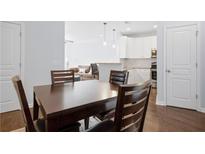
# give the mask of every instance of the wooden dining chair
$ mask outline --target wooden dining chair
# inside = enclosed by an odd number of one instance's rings
[[[40,119],[33,121],[31,115],[28,104],[24,89],[22,83],[22,82],[19,77],[20,76],[14,76],[12,79],[12,81],[14,85],[20,104],[23,116],[24,124],[25,122],[26,131],[29,132],[34,132],[39,131],[37,132],[42,132],[46,131],[45,126],[45,121],[44,119]],[[59,130],[60,131],[70,131],[74,132],[78,131],[79,132],[80,123],[76,122],[75,123],[67,125],[67,126]]]
[[[66,83],[73,82],[75,81],[74,70],[52,70],[51,73],[51,80],[53,85],[57,84],[61,84]]]
[[[149,97],[151,89],[151,81],[147,81],[146,83],[139,85],[122,85],[119,87],[118,94],[116,109],[114,119],[114,121],[108,120],[102,122],[97,125],[93,128],[89,129],[88,131],[92,132],[93,131],[97,132],[102,131],[100,132],[109,131],[124,132],[137,131],[142,132],[143,130],[144,123],[147,109],[149,100]]]
[[[91,66],[91,70],[93,78],[98,79],[99,79],[99,74],[98,65],[96,63],[92,63]]]
[[[74,72],[75,70],[74,69],[71,69],[67,70],[53,70],[51,71],[51,75],[52,85],[67,83],[71,82],[75,82],[75,74],[74,76],[75,72]],[[86,130],[89,126],[89,118],[85,118],[84,121],[84,123]]]
[[[109,82],[112,84],[119,85],[117,86],[127,84],[129,75],[129,72],[125,70],[124,71],[112,70],[110,72]],[[111,110],[101,113],[97,114],[96,117],[102,121],[114,117],[115,111],[116,110]]]
[[[127,84],[129,73],[129,72],[125,70],[125,71],[112,70],[111,69],[110,74],[109,82],[113,84],[120,85]]]

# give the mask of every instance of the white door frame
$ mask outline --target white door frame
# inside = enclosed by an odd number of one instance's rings
[[[164,27],[164,57],[163,55],[164,61],[164,67],[165,65],[163,72],[164,70],[164,92],[165,90],[164,101],[165,105],[167,105],[167,75],[166,71],[167,67],[167,50],[167,30],[171,28],[175,28],[185,26],[191,26],[195,25],[197,28],[197,37],[196,48],[197,60],[196,58],[197,63],[198,67],[197,65],[196,76],[197,76],[196,81],[197,79],[196,88],[196,93],[198,96],[196,104],[196,109],[197,111],[201,111],[200,104],[201,104],[200,87],[200,66],[201,68],[200,59],[200,31],[199,33],[200,26],[200,22],[193,22],[195,23],[186,24],[170,25],[167,26],[166,24]]]
[[[25,73],[24,75],[25,71],[24,73],[25,67],[25,26],[24,22],[10,21],[2,21],[3,23],[7,23],[19,25],[20,27],[20,31],[21,35],[20,40],[20,64],[21,62],[20,70],[20,74],[19,74],[22,81],[24,84],[25,78]]]

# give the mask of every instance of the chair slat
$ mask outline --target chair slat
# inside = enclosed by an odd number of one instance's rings
[[[141,120],[142,116],[144,110],[140,110],[140,111],[134,114],[129,115],[129,116],[124,118],[122,121],[121,127],[126,127],[126,126],[136,122],[136,121]]]
[[[138,94],[135,90],[134,92],[132,91],[128,93],[127,92],[124,98],[124,104],[127,104],[140,101],[141,100],[147,96],[147,89],[145,89],[143,90],[138,92]]]
[[[73,74],[74,73],[69,73],[65,72],[67,73],[54,73],[53,76],[55,77],[68,76],[72,76]]]
[[[113,76],[112,75],[111,80],[114,81],[124,82],[125,79],[122,77]]]
[[[111,70],[110,75],[110,83],[120,85],[127,84],[128,76],[129,75],[128,71],[123,71]]]
[[[73,78],[74,77],[61,77],[57,78],[54,78],[56,82],[57,81],[63,81],[61,82],[66,81],[70,81],[71,80],[72,82]]]
[[[123,116],[125,116],[136,112],[140,110],[144,107],[146,99],[147,98],[144,98],[138,102],[134,104],[129,104],[129,105],[124,107],[123,110]]]
[[[74,70],[52,70],[52,72],[56,73],[69,72]]]
[[[135,132],[139,131],[141,123],[142,122],[138,121],[137,122],[127,126],[127,127],[121,129],[122,132]]]
[[[70,82],[74,82],[74,70],[52,70],[51,72],[51,76],[52,84],[61,84]]]
[[[127,75],[123,72],[112,72],[112,74],[110,75],[117,77],[125,77]]]

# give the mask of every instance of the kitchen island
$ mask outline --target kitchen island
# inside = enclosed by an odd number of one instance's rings
[[[106,63],[98,63],[99,71],[99,80],[102,81],[109,81],[109,77],[111,69],[112,70],[121,70],[119,71],[123,70],[123,66],[122,64],[117,62],[115,63],[108,63],[104,62]]]
[[[128,84],[132,84],[137,83],[144,82],[150,79],[151,78],[150,65],[144,65],[140,67],[139,66],[133,67],[134,66],[130,67],[125,66],[123,63],[119,63],[115,62],[117,63],[98,63],[99,69],[99,80],[102,81],[109,81],[109,77],[111,69],[112,70],[120,70],[118,71],[127,70],[129,72],[128,83]]]

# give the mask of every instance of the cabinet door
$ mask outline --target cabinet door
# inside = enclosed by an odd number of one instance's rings
[[[122,36],[120,39],[119,44],[119,57],[122,58],[127,58],[127,37],[126,36]]]
[[[151,58],[151,52],[152,48],[156,48],[157,45],[156,40],[156,36],[148,36],[150,37],[145,37],[131,38],[127,38],[126,41],[127,45],[125,51],[126,55],[125,53],[125,58]]]
[[[144,50],[143,58],[150,58],[151,56],[151,51],[154,47],[156,50],[157,46],[157,40],[156,36],[150,36],[148,37],[144,37],[144,48],[143,52]]]
[[[144,54],[143,50],[144,42],[143,38],[139,37],[140,38],[135,38],[135,49],[134,54],[135,58],[143,58],[143,52]]]
[[[152,36],[151,38],[152,44],[152,48],[158,49],[157,48],[157,37],[156,36]]]
[[[133,38],[128,38],[127,41],[127,51],[126,55],[127,53],[126,57],[129,58],[134,58],[134,51],[136,50],[135,47],[135,42]]]
[[[144,37],[143,39],[144,43],[143,50],[143,58],[150,58],[151,57],[152,43],[152,37]]]
[[[128,38],[127,45],[127,58],[142,58],[143,56],[143,38]]]

